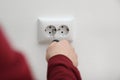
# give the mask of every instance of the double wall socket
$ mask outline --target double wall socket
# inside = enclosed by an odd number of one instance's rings
[[[53,41],[54,40],[58,40],[65,39],[71,42],[73,41],[73,33],[74,21],[74,17],[70,16],[68,17],[39,17],[38,20],[38,39],[39,43],[48,43]]]

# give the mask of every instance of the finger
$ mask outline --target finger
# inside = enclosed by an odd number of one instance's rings
[[[59,43],[60,45],[68,47],[70,46],[70,43],[66,40],[61,40]]]
[[[69,41],[68,41],[64,39],[59,42],[64,43],[70,44],[69,43]]]
[[[51,47],[57,44],[57,42],[53,42],[48,46]]]

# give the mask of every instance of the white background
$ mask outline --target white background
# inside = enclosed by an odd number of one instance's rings
[[[120,0],[0,0],[0,22],[4,25],[4,29],[7,34],[9,40],[16,49],[18,49],[23,52],[23,53],[26,57],[29,63],[32,72],[36,80],[46,80],[46,77],[47,65],[45,61],[45,53],[47,46],[48,45],[39,45],[37,42],[37,23],[36,23],[39,16],[46,16],[67,15],[73,15],[75,18],[76,26],[74,26],[76,34],[74,40],[73,44],[76,51],[79,57],[79,67],[78,67],[81,73],[83,80],[120,80],[120,27]]]

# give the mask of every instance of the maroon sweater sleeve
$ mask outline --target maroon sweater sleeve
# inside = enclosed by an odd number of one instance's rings
[[[48,63],[48,67],[47,78],[49,80],[82,80],[79,72],[77,68],[73,66],[73,65],[70,59],[69,60],[66,56],[60,55],[55,55],[57,56],[53,56],[53,57],[49,59]]]
[[[0,80],[33,80],[33,79],[31,75],[30,71],[27,65],[25,58],[18,52],[14,51],[11,47],[3,34],[2,29],[1,31],[1,26],[0,29]]]

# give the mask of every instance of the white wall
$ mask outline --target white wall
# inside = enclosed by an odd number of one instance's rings
[[[37,27],[36,23],[39,16],[43,16],[66,15],[72,15],[75,17],[77,26],[75,26],[76,30],[76,37],[74,40],[73,44],[79,57],[79,69],[81,73],[83,80],[120,80],[120,27],[120,0],[0,0],[0,19],[4,26],[4,28],[11,42],[15,48],[21,50],[23,53],[27,58],[32,70],[34,76],[35,76],[36,80],[45,80],[46,78],[46,68],[47,66],[45,60],[45,51],[47,47],[47,45],[38,45],[37,40]]]

